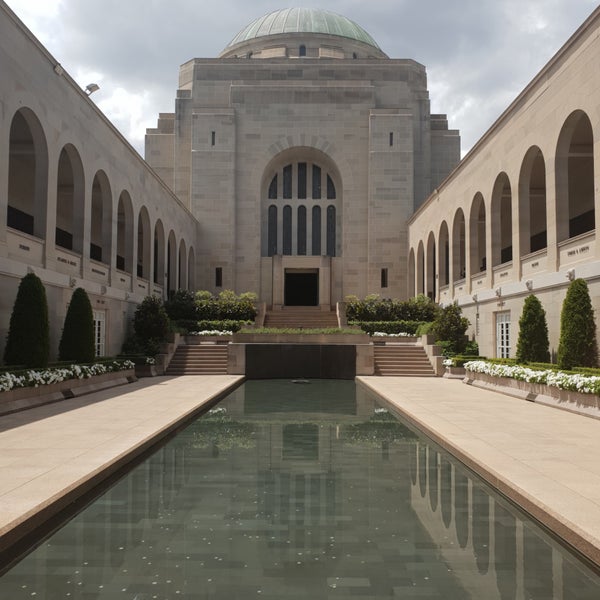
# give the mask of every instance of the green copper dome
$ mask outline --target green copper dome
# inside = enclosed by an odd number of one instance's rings
[[[346,17],[325,10],[301,8],[289,8],[275,11],[257,19],[241,30],[227,46],[229,47],[261,37],[279,34],[302,33],[314,33],[338,36],[358,41],[380,49],[372,37],[361,27]]]

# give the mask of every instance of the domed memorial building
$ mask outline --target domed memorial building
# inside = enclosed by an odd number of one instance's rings
[[[199,287],[216,292],[222,289],[253,290],[268,306],[299,305],[330,307],[349,294],[379,293],[386,297],[407,297],[407,220],[460,160],[459,132],[448,129],[446,115],[431,114],[425,67],[411,59],[390,59],[363,28],[345,17],[323,10],[290,8],[260,17],[241,30],[216,58],[192,59],[181,66],[174,113],[160,113],[157,128],[146,130],[146,160],[199,221],[196,280]]]

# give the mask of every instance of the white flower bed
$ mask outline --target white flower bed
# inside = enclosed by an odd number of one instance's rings
[[[442,364],[447,367],[451,367],[455,366],[454,361],[452,358],[448,358],[444,359]]]
[[[374,332],[372,337],[413,337],[413,335],[405,332],[396,333]]]
[[[233,331],[223,330],[225,331],[215,330],[202,330],[204,331],[190,332],[186,335],[201,336],[229,336],[233,335]]]
[[[97,375],[131,369],[134,368],[134,363],[128,360],[120,361],[116,360],[109,363],[99,363],[91,365],[72,365],[68,367],[53,368],[41,370],[29,370],[25,372],[17,374],[11,373],[4,373],[0,374],[0,391],[8,391],[16,388],[33,387],[50,384],[59,383],[66,380],[73,379],[85,379]]]
[[[600,376],[591,376],[580,374],[569,374],[559,371],[532,369],[524,366],[495,364],[484,361],[470,361],[464,364],[464,368],[468,371],[499,377],[506,377],[525,382],[543,384],[565,390],[600,395]]]

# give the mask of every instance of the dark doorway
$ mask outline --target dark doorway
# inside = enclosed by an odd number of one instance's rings
[[[285,306],[317,306],[319,297],[318,282],[318,269],[313,271],[306,271],[286,270],[285,275],[284,302]]]

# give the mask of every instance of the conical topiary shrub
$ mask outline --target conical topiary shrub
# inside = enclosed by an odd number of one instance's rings
[[[574,367],[592,367],[597,366],[598,357],[595,320],[587,283],[582,279],[575,279],[569,286],[561,311],[561,329],[558,353],[558,366],[562,369],[570,369]]]
[[[134,316],[134,328],[135,336],[145,348],[145,352],[149,355],[157,354],[160,343],[165,341],[169,331],[169,318],[166,312],[161,299],[155,296],[147,296],[136,309]]]
[[[48,309],[45,289],[40,279],[35,274],[31,273],[23,278],[19,287],[11,316],[4,356],[5,365],[22,365],[29,368],[42,368],[47,366],[49,353],[49,332]]]
[[[73,293],[66,315],[62,334],[59,346],[59,359],[63,361],[72,361],[80,363],[88,363],[93,361],[95,356],[93,310],[88,296],[84,288],[77,288]]]
[[[525,300],[521,317],[519,321],[519,334],[517,346],[516,358],[518,362],[549,362],[550,358],[549,347],[548,329],[546,319],[546,315],[541,303],[535,295],[531,294]]]

